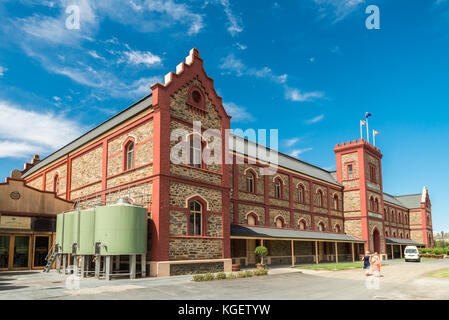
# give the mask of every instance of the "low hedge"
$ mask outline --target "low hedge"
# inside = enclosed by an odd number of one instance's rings
[[[231,273],[227,274],[223,272],[217,273],[215,276],[211,273],[194,275],[193,277],[193,281],[198,282],[206,281],[219,280],[229,279],[244,278],[255,276],[260,276],[267,275],[268,273],[268,269],[261,268],[254,271],[246,270],[247,271],[242,271],[235,273]]]

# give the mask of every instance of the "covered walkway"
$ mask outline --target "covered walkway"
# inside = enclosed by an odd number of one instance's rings
[[[289,264],[293,266],[302,264],[338,262],[353,262],[360,259],[360,255],[363,253],[365,241],[356,238],[345,234],[307,231],[264,227],[231,225],[231,250],[233,263],[249,266],[256,264],[259,259],[255,254],[254,249],[261,244],[268,248],[269,253],[264,262],[271,265]]]
[[[425,247],[425,245],[416,241],[408,239],[407,239],[386,238],[386,246],[388,257],[388,259],[402,259],[404,254],[404,250],[406,246],[415,246],[419,248]]]

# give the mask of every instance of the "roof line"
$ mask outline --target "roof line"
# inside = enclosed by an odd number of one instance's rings
[[[121,111],[115,115],[109,118],[95,127],[86,132],[79,137],[65,145],[59,149],[47,156],[39,162],[24,172],[22,175],[23,179],[46,165],[45,162],[51,157],[55,155],[59,152],[80,140],[92,132],[98,129],[110,121],[118,117],[125,112],[131,109],[140,103],[152,96],[152,93],[151,93]],[[84,142],[86,143],[90,141],[95,138],[93,138],[88,141]],[[64,155],[72,151],[71,150],[64,154]],[[124,120],[125,122],[128,118]]]

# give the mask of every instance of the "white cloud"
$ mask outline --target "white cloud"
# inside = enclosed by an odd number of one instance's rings
[[[145,52],[131,50],[123,53],[127,57],[127,62],[134,65],[138,65],[142,64],[148,66],[160,65],[162,60],[159,56],[155,55],[150,52]]]
[[[307,124],[312,124],[317,123],[323,120],[324,118],[324,114],[322,114],[318,116],[313,118],[306,121],[304,122]]]
[[[63,115],[49,112],[45,113],[27,110],[4,101],[0,101],[0,158],[19,157],[26,157],[35,153],[47,152],[59,148],[63,146],[77,137],[81,134],[82,130],[81,126],[74,121],[67,118]]]
[[[4,76],[5,73],[8,69],[2,66],[0,66],[0,77]]]
[[[289,148],[296,144],[297,143],[302,139],[297,137],[295,138],[283,140],[285,141],[283,142],[285,146]]]
[[[233,14],[230,4],[229,0],[220,0],[221,5],[224,7],[224,11],[228,19],[228,30],[232,37],[236,36],[239,33],[243,31],[243,28],[242,23],[240,18]]]
[[[241,107],[232,102],[228,102],[223,104],[226,111],[231,117],[232,115],[232,121],[235,122],[254,121],[254,117],[243,107]]]
[[[320,99],[325,97],[323,92],[316,91],[310,92],[302,92],[298,89],[287,88],[286,91],[286,98],[289,100],[296,102],[303,102],[312,101],[316,99]]]
[[[92,50],[88,52],[93,58],[105,61],[107,60],[103,57],[97,54],[97,52],[93,50]]]
[[[290,156],[297,158],[298,157],[304,153],[310,151],[314,149],[312,148],[305,148],[303,149],[297,149],[293,150],[290,152]]]
[[[239,43],[237,43],[239,42],[235,43],[235,46],[240,50],[246,50],[247,48],[247,46]]]
[[[319,6],[320,18],[324,18],[328,16],[331,16],[333,20],[333,23],[335,23],[342,20],[357,9],[361,4],[365,3],[365,0],[313,0],[314,3]]]
[[[221,69],[227,71],[227,75],[233,73],[239,77],[243,75],[254,76],[260,78],[267,78],[279,83],[285,83],[287,79],[288,75],[287,74],[279,75],[274,74],[272,70],[268,67],[258,68],[260,69],[254,68],[248,68],[240,59],[236,58],[234,54],[231,53],[226,57],[222,59],[223,63],[218,67]]]

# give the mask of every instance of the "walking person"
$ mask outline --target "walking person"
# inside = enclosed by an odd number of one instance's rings
[[[374,276],[378,277],[382,276],[380,274],[380,270],[381,264],[379,255],[375,252],[371,259],[371,263],[373,267],[372,268],[374,275]]]
[[[366,276],[369,276],[370,274],[370,252],[368,251],[366,251],[364,257],[363,256],[362,260],[364,263],[364,264],[363,268]]]

